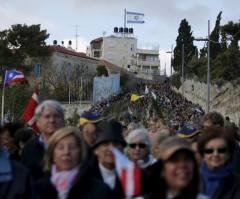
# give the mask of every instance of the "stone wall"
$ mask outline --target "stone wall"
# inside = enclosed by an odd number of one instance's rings
[[[215,111],[219,112],[225,116],[229,116],[231,121],[237,123],[235,124],[240,125],[240,85],[236,86],[234,86],[230,83],[226,83],[220,87],[216,85],[211,85],[210,104],[210,111]],[[186,80],[184,83],[184,96],[189,100],[202,106],[202,107],[206,112],[207,102],[206,104],[207,94],[207,84],[200,82],[199,82],[192,80]],[[182,87],[180,87],[178,91],[178,92],[182,92]]]

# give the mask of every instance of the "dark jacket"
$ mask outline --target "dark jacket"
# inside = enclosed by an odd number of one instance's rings
[[[233,174],[229,176],[220,184],[220,185],[213,197],[213,199],[239,199],[240,197],[240,176]]]
[[[23,166],[17,162],[11,161],[12,173],[12,180],[5,182],[0,183],[0,199],[28,199],[32,198],[32,180],[30,174],[30,172]]]
[[[43,144],[40,142],[39,137],[35,137],[30,140],[27,143],[24,147],[22,152],[21,159],[22,162],[30,171],[34,180],[37,180],[43,177],[44,176],[43,169],[43,159],[45,151]]]
[[[115,197],[112,197],[111,192],[108,186],[100,181],[96,179],[90,177],[90,176],[86,171],[85,169],[81,168],[79,173],[72,186],[69,192],[67,199],[112,199]],[[49,175],[44,178],[38,181],[35,186],[35,199],[47,199],[49,198],[54,199],[58,199],[58,195],[57,191],[54,186],[51,182],[50,180],[50,176]]]
[[[124,194],[120,181],[118,177],[116,177],[116,179],[115,186],[113,190],[111,190],[113,195],[113,198],[116,199],[120,199],[124,198]],[[104,183],[104,180],[101,174],[99,166],[97,162],[96,163],[93,168],[89,171],[92,175],[92,177],[96,178],[102,182]]]

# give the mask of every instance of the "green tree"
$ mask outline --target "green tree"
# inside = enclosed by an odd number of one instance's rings
[[[239,50],[231,48],[230,48],[224,52],[217,57],[214,61],[213,64],[213,68],[212,75],[214,79],[223,79],[229,81],[233,80],[239,77],[240,71],[240,54]]]
[[[18,67],[24,65],[25,58],[32,57],[39,57],[44,56],[49,54],[48,46],[47,48],[45,41],[49,36],[46,30],[41,30],[40,24],[28,26],[25,24],[18,24],[10,26],[11,28],[4,30],[0,32],[0,64],[8,67],[9,68],[13,68]]]
[[[218,14],[215,24],[215,26],[213,30],[210,35],[210,40],[212,41],[210,46],[210,50],[211,58],[212,59],[214,60],[217,56],[217,55],[221,53],[222,49],[221,51],[221,45],[219,41],[220,37],[220,24],[222,11]]]
[[[226,34],[226,37],[231,40],[230,47],[231,48],[235,49],[239,49],[238,42],[240,39],[240,22],[236,23],[235,23],[232,21],[231,21],[226,24],[222,26],[221,27],[221,31]]]
[[[182,47],[184,43],[184,55],[185,69],[186,73],[188,70],[187,66],[189,62],[192,58],[197,53],[197,49],[196,46],[193,45],[194,38],[192,35],[191,27],[188,23],[186,19],[183,19],[180,24],[180,26],[178,30],[178,35],[176,41],[176,47],[174,48],[174,52],[173,67],[175,71],[179,72],[181,71],[182,55]]]
[[[100,65],[100,66],[97,67],[97,76],[103,76],[101,75],[108,76],[108,71],[105,66]]]

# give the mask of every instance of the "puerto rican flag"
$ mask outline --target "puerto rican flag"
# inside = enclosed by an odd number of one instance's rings
[[[28,103],[25,108],[23,113],[21,117],[22,120],[24,121],[30,126],[37,132],[38,132],[38,129],[36,125],[36,120],[34,114],[35,116],[35,110],[39,103],[39,100],[38,93],[39,92],[35,91],[29,100]]]
[[[129,160],[126,156],[117,149],[115,148],[113,148],[113,152],[115,159],[115,164],[117,172],[126,197],[130,197],[137,196],[141,194],[141,171],[139,167],[133,162]]]
[[[15,70],[7,70],[5,74],[5,78],[4,83],[7,84],[22,83],[26,83],[27,81],[24,76],[22,72]]]

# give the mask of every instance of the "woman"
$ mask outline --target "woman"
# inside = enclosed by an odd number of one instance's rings
[[[148,135],[147,130],[143,128],[139,128],[130,132],[126,138],[127,145],[126,150],[126,152],[129,157],[132,161],[136,162],[139,167],[144,168],[148,167],[149,166],[155,162],[155,160],[150,153],[150,141]]]
[[[159,149],[159,157],[161,160],[154,164],[158,164],[158,167],[155,167],[155,171],[151,173],[150,179],[149,180],[152,184],[149,195],[145,198],[152,199],[202,199],[206,197],[198,193],[199,186],[199,182],[198,167],[193,153],[188,142],[182,139],[175,137],[169,137],[160,144]],[[162,164],[158,163],[162,160]]]
[[[39,181],[36,185],[36,198],[42,198],[63,199],[70,198],[68,199],[81,198],[87,199],[102,198],[109,198],[110,191],[108,187],[101,182],[91,178],[89,176],[86,169],[82,164],[81,166],[83,154],[82,146],[82,142],[79,137],[79,129],[72,127],[65,127],[56,131],[51,137],[49,141],[49,145],[44,159],[45,167],[45,171],[50,174],[45,178]]]
[[[198,149],[202,157],[202,162],[200,166],[200,170],[202,181],[203,193],[207,195],[212,199],[235,199],[239,198],[240,194],[240,179],[234,174],[233,169],[232,161],[231,161],[235,146],[230,139],[225,136],[229,133],[227,129],[219,128],[209,128],[205,130],[203,135],[199,138],[198,143]]]

